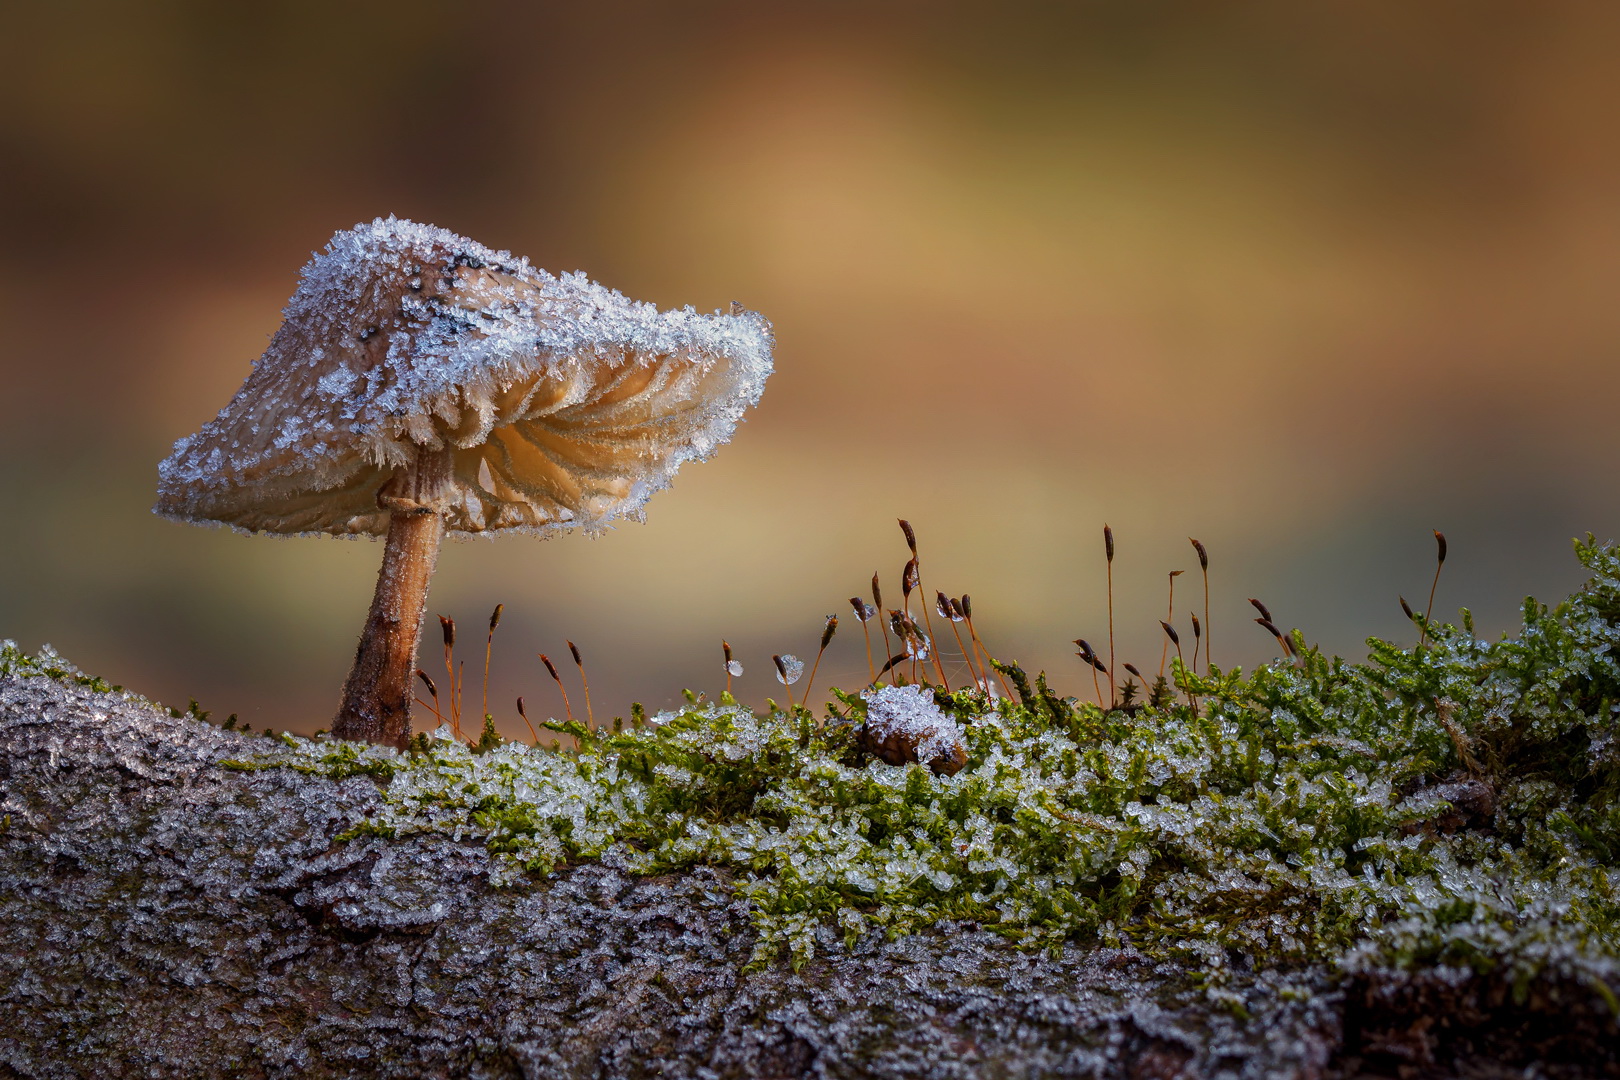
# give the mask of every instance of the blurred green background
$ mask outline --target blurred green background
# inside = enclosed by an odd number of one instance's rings
[[[1620,382],[1620,6],[1550,2],[960,4],[920,3],[85,3],[7,4],[0,56],[0,282],[10,314],[0,345],[0,631],[31,651],[47,640],[83,667],[160,699],[305,731],[327,724],[372,590],[380,544],[252,537],[167,523],[150,515],[157,461],[226,402],[267,340],[306,260],[334,231],[388,212],[434,223],[665,305],[746,303],[776,323],[778,374],[733,443],[649,504],[649,520],[598,540],[512,538],[447,545],[429,604],[478,636],[494,603],[505,602],[492,699],[508,734],[520,730],[510,703],[521,692],[538,714],[561,707],[534,655],[581,644],[601,713],[671,704],[682,686],[718,691],[722,636],[746,665],[739,696],[775,694],[771,653],[812,654],[823,621],[880,570],[893,596],[904,555],[897,515],[919,529],[926,587],[973,593],[981,631],[996,653],[1051,671],[1064,692],[1091,692],[1068,639],[1106,640],[1101,526],[1116,530],[1119,658],[1157,667],[1167,570],[1197,568],[1189,534],[1211,551],[1215,661],[1251,665],[1276,651],[1250,620],[1249,595],[1326,647],[1360,657],[1367,634],[1410,639],[1395,596],[1427,596],[1437,527],[1452,543],[1438,608],[1472,607],[1487,634],[1509,629],[1527,592],[1554,600],[1581,580],[1569,537],[1616,534]],[[846,617],[819,680],[858,684],[867,670],[857,625]],[[1177,621],[1185,632],[1197,573],[1180,578]]]

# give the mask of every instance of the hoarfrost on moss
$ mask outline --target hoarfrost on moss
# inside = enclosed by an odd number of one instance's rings
[[[1422,648],[1371,641],[1372,661],[1357,665],[1304,649],[1302,661],[1240,671],[1174,669],[1180,688],[1201,701],[1197,713],[1185,705],[1112,711],[1034,691],[1021,703],[904,684],[841,698],[844,709],[818,724],[802,709],[759,714],[735,704],[693,704],[616,733],[571,728],[580,749],[562,754],[509,743],[480,754],[441,736],[422,755],[392,758],[380,812],[356,828],[480,839],[497,858],[499,883],[548,872],[564,861],[602,857],[645,874],[704,865],[728,868],[760,931],[759,958],[784,950],[804,961],[823,934],[903,933],[945,920],[967,920],[1034,947],[1099,937],[1186,958],[1219,972],[1236,956],[1271,965],[1329,961],[1352,971],[1416,964],[1511,965],[1527,979],[1546,974],[1620,988],[1620,765],[1612,756],[1620,682],[1612,645],[1620,631],[1620,558],[1590,543],[1579,548],[1594,577],[1559,608],[1527,603],[1524,632],[1494,643],[1436,624]],[[860,751],[862,725],[962,741],[967,765],[953,776],[874,762]],[[361,767],[328,744],[296,740],[266,753],[264,763],[337,772]]]

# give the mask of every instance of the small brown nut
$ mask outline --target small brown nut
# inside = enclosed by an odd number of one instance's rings
[[[867,721],[856,736],[863,749],[889,764],[897,766],[922,762],[938,775],[953,775],[965,767],[968,759],[961,727],[940,710],[926,686],[886,686],[867,691],[863,696],[867,704]]]

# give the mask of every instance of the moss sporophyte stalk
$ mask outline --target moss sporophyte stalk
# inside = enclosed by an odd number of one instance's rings
[[[577,740],[577,750],[555,751],[506,741],[477,753],[442,729],[416,752],[288,738],[237,767],[287,767],[339,777],[370,773],[383,785],[384,810],[348,829],[348,837],[443,833],[480,840],[497,856],[494,885],[515,885],[611,850],[647,875],[705,864],[728,869],[760,932],[756,961],[785,953],[802,964],[830,930],[852,941],[873,930],[899,934],[946,920],[971,920],[1032,948],[1095,939],[1195,961],[1214,974],[1231,964],[1333,963],[1348,969],[1442,964],[1491,971],[1521,988],[1543,974],[1580,981],[1608,1000],[1620,986],[1620,661],[1620,551],[1588,541],[1576,548],[1592,579],[1554,609],[1527,600],[1522,631],[1494,643],[1475,639],[1470,626],[1428,624],[1425,642],[1407,649],[1373,638],[1365,664],[1325,656],[1292,635],[1299,661],[1197,674],[1172,659],[1174,684],[1198,710],[1168,698],[1110,710],[1054,693],[1013,665],[997,664],[1020,697],[992,702],[976,690],[911,689],[960,736],[967,761],[953,774],[917,761],[893,766],[862,749],[872,695],[844,694],[825,718],[802,707],[753,712],[723,695],[609,733],[571,721],[546,725]],[[30,665],[12,650],[8,667]]]

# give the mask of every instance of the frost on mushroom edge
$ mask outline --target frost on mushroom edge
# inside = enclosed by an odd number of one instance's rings
[[[702,460],[728,439],[747,408],[757,403],[771,368],[771,326],[755,312],[700,314],[690,307],[663,312],[574,274],[554,276],[517,257],[434,227],[388,217],[338,234],[307,264],[275,337],[231,402],[196,434],[180,440],[161,466],[157,513],[173,519],[289,534],[382,535],[390,519],[376,498],[396,467],[408,467],[420,447],[450,449],[453,491],[443,511],[447,531],[469,535],[514,530],[546,536],[571,527],[597,533],[615,519],[642,520],[644,504],[686,460]]]

